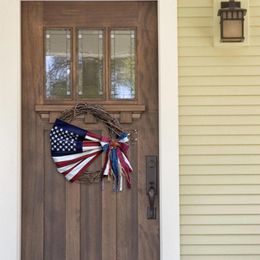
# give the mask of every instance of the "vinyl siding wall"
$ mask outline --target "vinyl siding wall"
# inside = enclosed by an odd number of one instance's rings
[[[178,25],[179,59],[180,149],[180,184],[181,260],[260,260],[260,254],[260,0],[249,0],[249,46],[233,47],[228,46],[213,47],[213,0],[178,0]]]

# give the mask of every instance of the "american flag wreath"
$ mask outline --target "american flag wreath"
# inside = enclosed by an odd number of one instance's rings
[[[114,180],[116,191],[122,191],[123,187],[123,176],[125,179],[129,189],[131,186],[131,182],[130,175],[133,170],[128,159],[127,154],[129,147],[129,141],[128,134],[123,132],[114,140],[109,137],[101,136],[68,123],[60,119],[57,119],[54,124],[50,132],[51,154],[52,157],[59,173],[63,174],[68,181],[73,182],[79,179],[80,177],[99,156],[103,153],[105,153],[105,158],[102,170],[102,176],[111,176]]]

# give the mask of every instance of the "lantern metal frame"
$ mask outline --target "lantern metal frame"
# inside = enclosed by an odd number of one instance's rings
[[[241,8],[241,3],[239,2],[235,2],[235,0],[230,0],[227,2],[221,2],[221,7],[218,11],[218,16],[220,16],[220,32],[221,42],[234,42],[232,43],[238,42],[242,42],[245,40],[244,31],[244,18],[246,14],[247,10],[248,9]],[[241,36],[239,37],[225,37],[224,34],[224,21],[241,21],[241,27],[242,25],[241,32]]]

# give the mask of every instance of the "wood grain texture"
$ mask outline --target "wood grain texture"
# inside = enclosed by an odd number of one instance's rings
[[[102,243],[101,247],[102,251],[102,260],[116,260],[118,259],[116,254],[117,242],[117,220],[116,216],[117,208],[117,194],[113,191],[111,186],[111,182],[105,182],[104,187],[104,189],[102,193]]]
[[[117,195],[117,251],[117,259],[126,259],[124,260],[138,259],[138,245],[139,241],[138,234],[138,206],[136,202],[138,198],[138,175],[136,171],[132,177],[132,188],[131,192],[125,192]],[[129,158],[132,163],[132,167],[137,170],[138,164],[137,165],[138,158],[138,148],[137,143],[132,144],[130,149]],[[125,186],[124,189],[128,189]]]
[[[85,185],[81,184],[81,217],[80,222],[81,220],[80,230],[81,238],[80,236],[81,246],[81,253],[80,260],[89,259],[93,259],[102,260],[102,250],[100,250],[101,243],[102,239],[101,224],[102,217],[101,204],[101,189],[100,184],[95,184]]]
[[[44,147],[43,144],[43,138],[41,135],[41,142],[38,142],[39,134],[43,135],[43,131],[39,132],[39,127],[37,127],[37,118],[34,109],[36,94],[32,89],[32,82],[36,86],[41,86],[41,81],[39,75],[41,72],[41,60],[38,54],[38,49],[34,46],[41,46],[41,33],[40,26],[42,23],[42,3],[24,3],[22,6],[22,61],[23,64],[22,69],[22,128],[23,129],[22,136],[23,143],[22,148],[22,242],[21,251],[22,259],[31,260],[38,259],[43,260],[44,251],[43,247],[44,227],[43,219],[44,213],[43,209],[44,179],[43,167],[42,163]]]
[[[80,220],[80,260],[91,259],[102,260],[102,250],[100,250],[102,242],[102,204],[101,183],[95,184],[80,184],[80,213],[81,211]],[[102,160],[100,156],[91,166],[88,171],[96,171],[100,170]],[[95,130],[95,134],[100,134],[103,132]]]
[[[80,205],[80,185],[78,184],[74,185],[70,183],[66,183],[66,260],[76,260],[80,259]]]
[[[126,112],[121,112],[120,115],[120,122],[121,124],[126,123],[131,123],[132,121],[132,113]]]
[[[157,2],[105,2],[26,2],[22,4],[23,18],[23,217],[22,260],[141,260],[145,259],[154,260],[159,260],[159,214],[158,195],[156,200],[157,214],[157,220],[147,220],[148,199],[146,194],[145,155],[158,155],[158,122],[157,23]],[[121,122],[126,130],[137,130],[139,141],[131,145],[129,156],[134,169],[132,190],[125,189],[121,194],[113,192],[112,183],[105,179],[103,192],[100,184],[85,185],[77,183],[67,183],[62,175],[58,174],[49,154],[49,142],[48,134],[54,121],[65,108],[69,108],[76,103],[76,84],[72,85],[75,100],[65,101],[48,101],[44,99],[43,72],[43,28],[48,27],[71,27],[75,33],[77,27],[100,27],[105,28],[107,42],[105,48],[109,48],[109,42],[108,33],[111,28],[137,28],[137,78],[136,87],[137,99],[133,101],[123,101],[109,100],[109,94],[106,95],[107,100],[89,102],[101,104]],[[107,135],[107,131],[103,125],[90,117],[84,116],[73,122],[80,127]],[[90,170],[97,170],[101,168],[103,158],[99,157]],[[73,51],[75,59],[76,39],[74,34],[73,45]],[[104,90],[110,90],[107,81]],[[105,76],[108,80],[108,70]],[[74,79],[76,74],[74,65]],[[108,54],[105,61],[108,63]]]
[[[89,3],[81,2],[73,2],[69,1],[62,3],[62,10],[60,2],[49,2],[44,5],[44,26],[64,26],[65,23],[67,27],[68,26],[72,26],[85,27],[102,27],[110,25],[116,27],[122,27],[122,17],[124,19],[123,24],[126,26],[136,25],[138,12],[138,2],[118,2],[114,4],[107,2],[87,2]]]
[[[106,110],[109,112],[133,112],[137,113],[140,112],[140,113],[145,111],[145,105],[137,104],[120,104],[113,102],[113,104],[102,104],[105,110]],[[69,105],[35,105],[35,111],[40,112],[61,112],[73,106]],[[90,102],[87,103],[94,104],[96,103]]]
[[[157,51],[157,16],[156,3],[145,5],[145,3],[140,3],[141,6],[139,16],[139,24],[141,24],[139,31],[138,39],[142,39],[138,44],[138,53],[142,53],[145,58],[139,57],[138,61],[139,75],[140,75],[138,84],[141,94],[142,102],[147,106],[147,112],[142,115],[141,121],[137,121],[138,125],[138,151],[139,155],[138,162],[138,219],[139,226],[138,231],[138,237],[139,241],[138,248],[138,259],[146,259],[157,260],[160,258],[159,253],[159,217],[158,200],[156,200],[155,204],[157,208],[157,220],[147,220],[147,215],[148,199],[146,193],[146,178],[145,174],[146,170],[145,165],[145,155],[158,155],[158,96],[157,87],[158,81],[157,66],[158,62]],[[144,140],[149,140],[148,142]]]
[[[44,175],[45,175],[44,184],[44,259],[54,260],[59,259],[66,259],[66,184],[62,175],[57,173],[54,165],[50,156],[49,131],[44,132],[45,146],[45,152],[44,156],[45,160]]]

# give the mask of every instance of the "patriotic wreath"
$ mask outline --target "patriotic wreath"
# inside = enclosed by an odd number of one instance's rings
[[[59,173],[63,174],[66,179],[71,182],[78,181],[82,183],[90,183],[100,181],[105,177],[113,180],[115,191],[122,191],[123,187],[123,176],[125,179],[129,189],[131,186],[131,182],[130,175],[133,170],[128,159],[127,154],[129,146],[129,134],[124,132],[117,119],[113,118],[102,106],[81,103],[72,108],[63,112],[60,118],[56,119],[50,133],[51,153],[53,159]],[[87,113],[91,114],[99,121],[103,122],[109,131],[109,137],[102,136],[83,129],[69,123],[79,116]],[[105,158],[102,170],[95,172],[86,171],[89,167],[104,151],[105,155]]]

